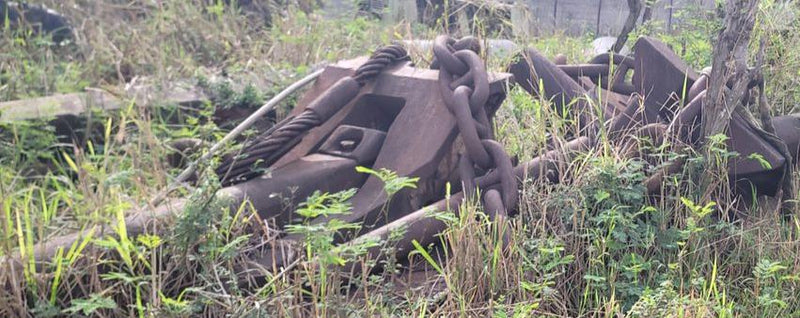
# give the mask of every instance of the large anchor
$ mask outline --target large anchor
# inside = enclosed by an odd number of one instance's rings
[[[483,198],[493,214],[507,215],[506,206],[513,208],[517,197],[511,162],[501,145],[493,140],[491,118],[504,99],[511,76],[505,73],[487,74],[478,53],[480,46],[475,38],[466,38],[457,42],[441,36],[436,42],[436,60],[433,69],[418,68],[405,59],[401,48],[392,46],[379,50],[370,60],[358,59],[341,62],[326,69],[288,118],[235,153],[229,154],[217,171],[223,183],[232,184],[220,192],[234,199],[235,206],[247,200],[263,219],[273,220],[275,226],[282,227],[297,220],[293,207],[315,191],[334,192],[359,188],[351,200],[352,213],[334,216],[344,222],[361,224],[362,229],[337,236],[337,242],[344,242],[403,217],[444,197],[448,182],[456,192],[461,189],[461,177],[476,194],[474,177],[488,172],[503,181],[499,189],[488,188]],[[416,188],[402,190],[389,199],[381,179],[356,172],[356,166],[391,170],[399,175],[419,178]],[[271,251],[261,256],[261,263],[284,263],[288,252],[281,249],[279,254]],[[298,242],[302,237],[290,235],[283,238],[283,242]],[[332,217],[320,217],[311,223],[326,222]],[[369,77],[360,75],[365,70],[373,70]]]

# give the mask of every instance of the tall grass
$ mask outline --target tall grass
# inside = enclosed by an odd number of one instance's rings
[[[56,136],[44,121],[0,125],[0,234],[0,316],[195,317],[327,316],[664,317],[782,317],[799,315],[800,245],[796,236],[800,225],[795,215],[781,215],[773,200],[760,198],[751,204],[740,204],[741,198],[722,196],[706,198],[694,182],[704,171],[703,159],[694,153],[640,139],[633,142],[649,155],[642,159],[628,159],[621,144],[605,139],[593,150],[560,167],[560,185],[548,185],[526,180],[521,189],[519,206],[509,228],[511,243],[505,248],[497,229],[478,205],[468,201],[459,210],[436,213],[450,226],[433,246],[416,245],[409,259],[367,259],[364,249],[380,245],[386,255],[393,255],[392,240],[337,247],[332,243],[335,231],[358,225],[335,223],[318,228],[302,223],[291,229],[308,237],[290,270],[252,267],[247,261],[285,244],[276,238],[277,232],[246,203],[234,210],[213,194],[220,186],[209,173],[201,172],[198,183],[173,195],[190,198],[170,227],[135,236],[125,230],[125,212],[141,206],[176,175],[165,161],[170,139],[189,136],[214,141],[225,131],[211,121],[214,105],[172,121],[133,103],[118,113],[93,115],[80,136]],[[363,55],[379,45],[400,39],[427,38],[441,30],[409,25],[389,25],[369,19],[329,20],[292,8],[274,15],[271,28],[257,25],[217,1],[52,1],[42,1],[71,17],[77,30],[75,43],[57,46],[27,32],[4,32],[0,38],[0,101],[121,85],[133,80],[165,85],[175,80],[224,78],[254,84],[264,97],[318,64]],[[495,120],[498,139],[523,162],[561,144],[575,125],[552,110],[551,103],[513,88]],[[791,112],[795,103],[796,22],[778,24],[777,15],[799,12],[795,5],[764,1],[757,33],[767,40],[769,91],[777,115]],[[696,68],[707,64],[714,21],[698,20],[696,28],[675,33],[644,29],[641,33],[662,37]],[[563,52],[571,62],[589,59],[585,52],[591,39],[554,36],[515,41],[536,47],[549,57]],[[314,195],[298,208],[308,215],[349,213],[348,193]],[[34,264],[35,245],[76,230],[85,233],[74,245],[58,251],[50,264]],[[647,175],[680,156],[689,162],[682,174],[665,178],[662,193],[647,195],[642,182]],[[364,171],[382,175],[394,187],[413,186],[415,180],[383,171]],[[489,56],[489,68],[500,72],[509,61]],[[495,34],[487,28],[474,30],[482,40]],[[430,59],[429,52],[413,57],[423,67]],[[720,160],[735,155],[720,147]],[[247,280],[235,274],[245,269],[252,270]]]

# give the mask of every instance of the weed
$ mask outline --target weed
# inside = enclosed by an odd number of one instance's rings
[[[558,165],[560,186],[524,180],[508,247],[503,247],[481,207],[469,201],[456,211],[440,211],[435,215],[450,227],[433,246],[416,243],[408,260],[365,258],[368,250],[391,256],[401,228],[386,241],[361,241],[356,244],[335,245],[341,232],[360,230],[361,225],[317,219],[349,213],[353,190],[337,193],[315,193],[294,211],[303,219],[286,230],[301,237],[301,252],[291,270],[259,269],[266,282],[255,291],[240,287],[247,258],[279,236],[246,203],[235,208],[215,194],[220,186],[205,167],[194,187],[183,188],[174,195],[190,197],[171,228],[149,228],[139,236],[125,229],[130,208],[141,206],[169,182],[171,173],[163,161],[166,141],[183,136],[214,141],[226,131],[212,122],[215,109],[254,108],[283,85],[325,63],[357,56],[397,39],[427,38],[439,31],[419,25],[390,26],[369,18],[327,20],[289,6],[273,16],[270,27],[257,26],[221,1],[110,1],[42,0],[75,20],[76,40],[62,47],[25,29],[0,34],[0,101],[124,85],[134,79],[158,85],[197,77],[213,102],[193,112],[173,106],[162,114],[131,103],[115,114],[94,113],[77,136],[60,136],[43,121],[1,124],[0,131],[0,277],[7,287],[0,291],[0,316],[242,316],[536,316],[605,317],[779,317],[799,314],[797,216],[780,216],[759,200],[740,209],[739,199],[727,195],[727,173],[719,168],[738,155],[765,164],[759,154],[737,154],[726,149],[724,136],[713,136],[708,142],[710,163],[696,153],[674,150],[674,145],[646,145],[653,155],[641,160],[626,160],[616,145],[601,135],[598,149]],[[775,115],[793,112],[797,101],[798,8],[796,2],[765,0],[760,5],[755,37],[765,40],[767,90]],[[560,145],[574,123],[552,109],[552,102],[513,88],[495,117],[497,138],[523,162]],[[665,41],[696,70],[709,65],[712,37],[720,21],[714,14],[688,9],[675,17],[689,24],[685,30],[665,30],[652,24],[637,29],[635,36],[650,35]],[[554,35],[515,39],[519,46],[533,46],[546,55],[566,54],[570,62],[585,61],[591,36],[573,37]],[[79,229],[84,235],[47,264],[35,263],[33,245]],[[417,179],[384,169],[358,169],[383,181],[387,197],[397,200],[404,189],[416,187]],[[679,158],[687,162],[683,173],[666,178],[661,193],[645,195],[644,178]],[[398,277],[406,275],[399,262],[427,269],[425,279],[406,287]],[[491,31],[481,17],[471,27],[482,38],[506,33],[505,24]],[[486,66],[496,72],[504,69],[508,61],[490,56]],[[706,174],[714,193],[705,193],[697,181]],[[428,54],[412,56],[419,66],[427,64]],[[19,267],[7,260],[21,254]],[[454,13],[453,1],[446,1],[448,14]],[[284,116],[292,100],[275,117]],[[239,88],[231,82],[253,83]],[[449,29],[449,18],[439,23]]]

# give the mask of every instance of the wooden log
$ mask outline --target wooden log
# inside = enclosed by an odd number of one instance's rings
[[[132,102],[142,105],[153,105],[157,106],[172,105],[190,106],[199,104],[206,100],[205,96],[197,90],[192,88],[178,88],[167,90],[163,90],[150,86],[139,86],[120,94],[114,94],[109,91],[98,89],[88,89],[84,92],[55,95],[0,103],[0,122],[10,122],[23,120],[48,119],[69,116],[81,116],[93,110],[107,111],[120,109],[128,105]]]

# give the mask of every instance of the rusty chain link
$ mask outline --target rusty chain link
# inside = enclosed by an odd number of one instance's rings
[[[409,59],[406,51],[401,45],[388,45],[375,51],[366,63],[360,66],[352,77],[348,76],[341,79],[313,101],[302,113],[285,119],[278,123],[265,133],[251,141],[237,154],[226,154],[216,172],[223,185],[228,185],[243,182],[263,174],[263,170],[275,162],[301,139],[307,132],[323,123],[353,99],[367,82],[375,77],[388,67],[400,61]]]
[[[466,37],[456,41],[445,35],[436,38],[433,45],[434,59],[431,67],[439,70],[439,87],[444,102],[456,119],[457,125],[466,150],[459,160],[459,170],[466,195],[473,196],[477,193],[476,177],[488,174],[498,174],[500,182],[498,187],[484,189],[482,201],[486,213],[498,224],[503,224],[509,208],[516,206],[518,195],[517,183],[513,173],[511,159],[500,143],[494,140],[493,131],[485,107],[490,95],[488,74],[479,54],[481,45],[475,37]],[[508,244],[508,231],[504,231],[503,242]]]

